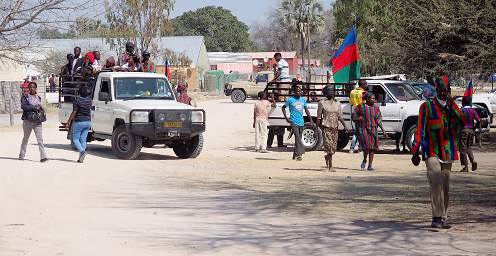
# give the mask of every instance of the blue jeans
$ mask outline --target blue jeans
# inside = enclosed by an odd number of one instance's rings
[[[76,148],[81,154],[85,152],[86,150],[87,135],[91,127],[91,122],[89,121],[83,121],[81,122],[74,122],[72,129],[73,133],[72,135],[72,139],[73,143]]]

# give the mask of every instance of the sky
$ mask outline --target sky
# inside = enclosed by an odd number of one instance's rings
[[[220,6],[231,11],[240,20],[249,26],[262,19],[266,18],[270,10],[276,8],[280,2],[280,0],[176,0],[175,6],[172,14],[172,18],[180,15],[184,12],[211,5]],[[329,9],[331,5],[335,0],[321,0],[325,8]]]

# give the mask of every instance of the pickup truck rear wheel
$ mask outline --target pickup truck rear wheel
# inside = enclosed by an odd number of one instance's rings
[[[129,132],[124,125],[116,127],[113,133],[111,142],[113,154],[120,158],[127,160],[131,160],[137,158],[142,148],[142,137],[134,135]]]
[[[232,91],[231,98],[232,102],[237,103],[243,103],[246,99],[246,95],[242,90],[236,89]]]
[[[173,150],[177,157],[181,158],[182,159],[195,158],[199,156],[201,152],[203,147],[203,143],[204,139],[202,134],[200,134],[186,141],[177,144],[173,146]]]
[[[343,130],[340,130],[338,134],[337,149],[337,150],[341,150],[345,148],[348,145],[349,141],[349,136],[347,132]]]
[[[408,129],[404,137],[406,147],[407,147],[410,152],[413,147],[413,144],[415,139],[415,135],[417,127],[418,126],[414,125]]]
[[[305,124],[305,127],[303,128],[302,135],[302,141],[305,148],[305,151],[309,151],[318,150],[322,147],[323,143],[323,137],[322,132],[320,128],[316,126],[312,126],[311,124]]]

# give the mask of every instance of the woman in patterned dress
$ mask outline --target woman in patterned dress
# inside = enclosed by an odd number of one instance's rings
[[[332,157],[335,152],[337,148],[338,134],[338,128],[340,121],[346,131],[348,131],[343,118],[342,108],[340,102],[335,100],[334,95],[334,90],[332,86],[328,85],[323,90],[323,95],[327,98],[322,100],[318,103],[317,118],[317,123],[321,128],[323,132],[324,138],[324,147],[326,166],[328,167],[329,171],[333,171],[332,166]]]
[[[385,136],[387,136],[384,129],[382,125],[382,118],[380,110],[375,104],[375,97],[373,93],[369,92],[365,95],[366,104],[363,104],[356,107],[353,115],[353,119],[357,125],[357,133],[361,148],[362,148],[364,158],[361,164],[361,170],[365,170],[365,167],[367,163],[367,157],[369,158],[369,162],[367,170],[371,171],[375,170],[372,165],[374,157],[374,151],[378,149],[378,127],[380,127],[383,132]]]

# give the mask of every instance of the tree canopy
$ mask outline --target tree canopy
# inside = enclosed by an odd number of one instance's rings
[[[248,26],[239,20],[228,10],[221,7],[208,6],[194,11],[189,11],[172,20],[172,25],[174,29],[173,34],[177,36],[204,36],[207,50],[213,52],[218,51],[239,52],[253,50],[253,44],[249,37]]]
[[[405,0],[390,1],[384,0],[337,0],[333,7],[336,24],[337,37],[343,38],[352,25],[356,22],[358,33],[363,72],[370,75],[401,72],[418,77],[425,77],[439,73],[446,73],[459,75],[485,73],[495,69],[496,53],[496,1],[482,0],[462,0],[458,1],[428,0],[411,1]],[[337,39],[336,47],[340,45]]]

